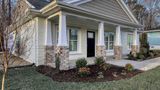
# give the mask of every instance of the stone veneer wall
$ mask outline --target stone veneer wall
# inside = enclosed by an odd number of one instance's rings
[[[105,61],[107,59],[106,54],[106,47],[104,46],[96,46],[96,57],[103,57]]]
[[[122,57],[122,47],[120,46],[114,46],[114,56],[116,60],[120,60]]]
[[[46,59],[45,64],[47,65],[48,64],[55,64],[55,46],[46,46]],[[54,66],[55,66],[56,65],[54,65]]]
[[[60,59],[60,70],[69,70],[70,69],[69,66],[69,47],[67,46],[57,46],[56,49],[56,54],[58,54]]]

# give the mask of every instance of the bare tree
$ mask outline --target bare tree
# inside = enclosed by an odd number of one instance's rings
[[[124,0],[135,16],[140,23],[145,26],[144,30],[152,29],[158,27],[160,23],[159,20],[159,18],[156,18],[159,16],[160,12],[160,0]]]
[[[148,29],[153,29],[159,26],[157,26],[157,23],[160,23],[160,22],[157,22],[157,18],[160,13],[160,0],[144,0],[144,4],[146,7],[147,14],[145,18],[145,25],[146,29],[145,27],[146,31]]]
[[[34,31],[33,29],[35,25],[32,25],[35,23],[32,21],[28,21],[33,18],[31,17],[33,16],[29,16],[29,13],[23,11],[19,5],[17,5],[13,7],[12,4],[13,4],[12,0],[0,0],[0,38],[1,36],[0,41],[1,51],[2,53],[0,63],[3,73],[1,88],[1,90],[4,90],[5,85],[5,81],[9,66],[16,60],[13,57],[14,55],[19,56],[23,55],[28,56],[29,56],[30,52],[28,51],[31,49],[32,43],[32,39],[30,38],[33,38]],[[29,23],[30,24],[23,24],[26,22],[29,22]],[[23,0],[19,0],[19,2],[21,1]]]

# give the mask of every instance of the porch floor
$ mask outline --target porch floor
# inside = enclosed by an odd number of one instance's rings
[[[148,60],[142,61],[138,61],[124,60],[113,60],[105,61],[108,63],[114,65],[123,67],[128,63],[132,64],[134,67],[136,69],[144,71],[150,70],[159,66],[160,66],[160,57],[156,58]]]

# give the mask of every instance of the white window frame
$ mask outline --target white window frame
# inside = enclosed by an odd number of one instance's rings
[[[104,39],[105,40],[105,45],[106,45],[106,41],[108,43],[108,46],[105,46],[108,47],[108,49],[106,48],[106,50],[107,52],[113,52],[114,49],[114,39],[115,39],[115,33],[114,32],[105,32],[104,34],[107,33],[109,37],[108,37],[108,40],[106,40],[106,38]],[[114,38],[113,38],[113,41],[110,41],[110,34],[113,34]],[[112,42],[113,43],[113,49],[110,49],[110,42]],[[105,37],[105,36],[104,36]]]
[[[68,51],[72,54],[80,52],[79,51],[79,29],[78,28],[68,27],[67,30],[68,40],[67,38],[69,47],[70,45],[69,46],[70,40],[70,30],[74,29],[77,30],[77,40],[71,40],[73,41],[77,41],[77,50],[75,51],[70,51],[70,50]]]

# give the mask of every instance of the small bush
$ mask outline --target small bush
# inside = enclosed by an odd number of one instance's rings
[[[130,54],[126,55],[128,56],[128,59],[132,60],[136,60],[136,56],[135,58],[131,53],[130,51]]]
[[[155,56],[153,52],[150,52],[149,55],[152,59],[154,56]]]
[[[130,64],[126,64],[125,66],[125,70],[129,71],[127,72],[132,72],[134,69],[134,67]]]
[[[78,75],[81,77],[87,77],[90,73],[90,68],[85,67],[81,67],[80,69],[79,67]]]
[[[137,59],[145,59],[145,56],[141,53],[137,53]]]
[[[76,63],[76,67],[79,68],[86,67],[87,63],[86,59],[84,58],[77,60]]]
[[[144,55],[140,55],[139,58],[141,59],[145,59],[145,56]]]
[[[95,64],[99,66],[105,63],[104,59],[102,58],[104,57],[97,57],[95,60]]]
[[[109,69],[110,69],[111,65],[109,64],[104,63],[100,65],[100,69],[105,71]]]

